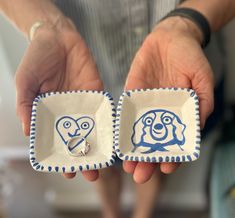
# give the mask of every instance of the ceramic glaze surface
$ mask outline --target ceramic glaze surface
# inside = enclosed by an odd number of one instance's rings
[[[147,162],[184,162],[196,160],[200,154],[200,129],[199,106],[199,100],[194,90],[181,88],[162,88],[158,89],[132,90],[123,93],[118,103],[117,110],[115,128],[115,150],[119,158],[123,160]]]
[[[131,138],[134,148],[132,151],[133,153],[139,147],[143,146],[149,148],[149,150],[140,153],[151,153],[157,151],[170,151],[165,147],[169,147],[172,145],[178,145],[180,150],[183,150],[183,146],[185,142],[185,138],[184,133],[186,126],[176,114],[167,110],[158,109],[156,110],[151,110],[145,113],[134,123],[133,130],[133,134]]]
[[[157,89],[135,90],[124,92],[121,96],[116,109],[112,98],[109,93],[105,92],[91,91],[77,91],[58,93],[48,93],[38,96],[33,102],[30,137],[30,160],[31,164],[35,170],[47,172],[70,172],[99,169],[113,165],[117,154],[121,160],[148,162],[184,162],[196,160],[200,154],[200,131],[199,100],[195,92],[192,89],[166,88]]]
[[[115,106],[112,98],[109,93],[105,92],[81,90],[79,91],[74,91],[50,93],[41,94],[33,101],[30,136],[30,161],[33,168],[38,171],[51,172],[72,172],[105,168],[114,164],[116,155],[114,151],[113,142],[113,137],[115,118]]]
[[[86,141],[87,136],[90,134],[94,127],[95,123],[93,119],[88,116],[83,116],[77,119],[72,118],[74,117],[67,116],[63,116],[57,120],[55,126],[56,130],[60,136],[66,147],[69,141],[70,140],[75,137],[81,137],[81,140],[77,141],[77,142],[73,147],[69,148],[70,150],[71,151],[81,144],[81,142],[85,139]]]

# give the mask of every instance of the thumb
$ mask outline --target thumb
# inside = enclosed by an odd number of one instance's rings
[[[157,79],[153,77],[153,68],[151,63],[153,62],[149,61],[150,57],[146,51],[145,47],[146,47],[144,43],[139,50],[137,52],[132,62],[126,81],[124,88],[125,90],[138,89],[154,88],[157,84],[153,84],[153,79]]]
[[[143,80],[140,78],[135,77],[131,75],[128,75],[124,88],[126,90],[141,89],[151,88],[151,86]]]
[[[208,117],[212,112],[214,108],[214,86],[213,73],[210,67],[209,67],[207,72],[198,72],[198,73],[192,81],[192,87],[196,92],[199,98],[200,121],[201,125],[201,129],[203,129],[205,125],[206,120]]]
[[[148,83],[145,77],[148,76],[144,73],[144,70],[142,66],[144,64],[140,64],[137,58],[138,57],[135,57],[129,71],[124,88],[125,90],[140,89],[153,88],[151,84]]]
[[[38,87],[32,76],[31,76],[25,72],[24,72],[20,67],[18,71],[17,71],[15,80],[16,84],[16,111],[21,121],[23,130],[25,136],[29,136],[30,132],[31,113],[32,109],[32,103],[34,99],[36,96],[38,90],[37,87]]]

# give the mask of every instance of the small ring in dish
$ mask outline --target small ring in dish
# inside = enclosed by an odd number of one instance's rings
[[[67,143],[67,151],[69,155],[74,157],[85,156],[88,152],[90,149],[90,145],[87,141],[85,137],[80,137],[76,136],[78,137],[74,137],[70,139]]]

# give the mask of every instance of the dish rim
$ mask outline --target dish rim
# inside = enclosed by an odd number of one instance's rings
[[[112,140],[113,144],[112,145],[112,154],[109,160],[105,160],[104,162],[94,163],[93,165],[89,164],[80,164],[76,166],[72,163],[70,167],[66,167],[64,166],[60,167],[55,165],[51,165],[45,166],[38,161],[37,162],[35,151],[36,134],[37,110],[39,103],[43,99],[54,96],[58,95],[75,94],[86,93],[103,95],[106,99],[107,98],[110,103],[112,116],[112,122],[113,124],[112,129],[114,133],[114,127],[116,115],[116,110],[114,101],[112,97],[109,92],[105,91],[89,90],[76,90],[74,91],[64,91],[60,92],[60,91],[44,93],[40,94],[36,97],[35,98],[32,104],[32,108],[30,128],[30,132],[29,153],[29,157],[30,163],[34,170],[42,172],[46,172],[67,173],[71,173],[80,171],[93,170],[105,168],[111,166],[115,163],[116,155],[114,147],[114,137]]]
[[[189,162],[194,161],[198,159],[200,155],[200,150],[201,136],[200,125],[199,102],[199,98],[194,90],[189,88],[180,88],[173,87],[169,88],[139,89],[128,90],[122,93],[122,94],[119,99],[116,110],[116,117],[115,128],[114,143],[115,151],[118,157],[119,158],[124,161],[128,161],[149,162],[155,163],[168,162]],[[195,146],[193,151],[192,154],[184,155],[176,154],[178,155],[171,155],[171,154],[164,156],[166,157],[159,155],[155,155],[155,157],[143,155],[144,156],[128,155],[124,154],[121,150],[119,145],[120,127],[121,125],[120,120],[122,109],[122,107],[123,101],[126,96],[130,97],[131,93],[142,92],[153,92],[155,91],[182,91],[189,92],[190,96],[189,97],[193,98],[195,106],[195,111],[196,121],[195,119],[196,127],[196,137]]]

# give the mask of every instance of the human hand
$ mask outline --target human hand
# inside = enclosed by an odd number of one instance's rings
[[[81,90],[103,90],[103,85],[98,73],[95,63],[85,43],[69,19],[65,19],[52,27],[46,25],[39,28],[36,32],[33,40],[30,44],[16,73],[17,108],[17,113],[21,120],[24,133],[27,137],[30,133],[30,129],[31,109],[33,100],[38,94],[47,92],[56,91]],[[86,179],[92,181],[98,179],[98,171],[84,171],[82,173]],[[74,173],[69,174],[64,174],[65,177],[70,178],[75,177]]]
[[[177,87],[194,89],[199,97],[200,105],[200,116],[201,128],[203,128],[207,118],[213,109],[213,77],[212,70],[206,58],[200,45],[200,41],[202,40],[202,34],[196,25],[191,21],[185,18],[175,17],[171,17],[159,23],[153,32],[148,35],[135,57],[132,63],[127,79],[125,87],[126,90],[144,88]],[[158,164],[138,162],[124,161],[122,166],[127,173],[132,173],[134,180],[138,183],[143,183],[149,180],[154,172]],[[175,163],[161,163],[160,166],[161,171],[166,174],[171,173],[176,170],[179,164]]]

